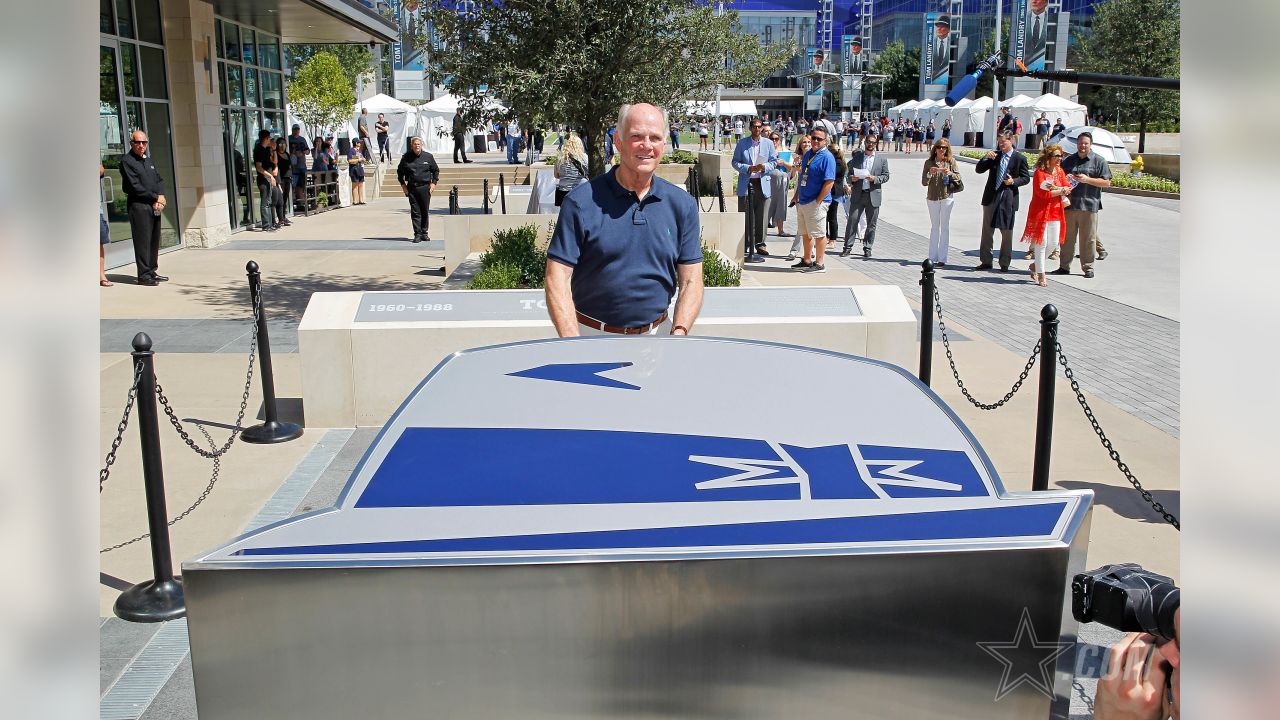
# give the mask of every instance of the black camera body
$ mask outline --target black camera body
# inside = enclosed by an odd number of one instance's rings
[[[1164,640],[1175,640],[1174,616],[1180,604],[1180,591],[1171,578],[1148,571],[1133,563],[1104,565],[1096,570],[1076,574],[1072,583],[1072,612],[1075,619],[1081,622],[1097,622],[1123,632],[1145,632]]]

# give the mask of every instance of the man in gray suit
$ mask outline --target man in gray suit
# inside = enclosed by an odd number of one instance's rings
[[[864,149],[853,153],[848,162],[846,176],[851,185],[848,195],[849,214],[841,257],[846,257],[851,254],[853,244],[857,239],[858,226],[865,212],[866,228],[861,239],[864,258],[869,259],[872,255],[872,250],[882,196],[880,186],[889,181],[890,177],[887,159],[876,153],[878,142],[873,134],[865,140]]]
[[[769,175],[776,167],[777,161],[776,150],[773,142],[762,137],[763,121],[754,117],[750,122],[750,136],[737,142],[732,159],[732,165],[738,173],[737,195],[738,199],[738,211],[747,214],[745,249],[745,262],[763,262],[762,255],[768,255],[765,239],[765,206],[771,194]]]

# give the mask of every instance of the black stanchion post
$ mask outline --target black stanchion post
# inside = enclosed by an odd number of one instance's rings
[[[726,209],[724,196],[723,185],[721,178],[717,176],[716,183],[716,194],[718,201],[719,212],[724,213]]]
[[[257,308],[257,351],[259,360],[265,419],[265,423],[244,429],[240,436],[244,441],[257,444],[265,444],[285,442],[300,437],[303,433],[303,428],[296,423],[282,422],[278,419],[271,355],[265,311],[265,305],[262,300],[259,267],[255,261],[250,261],[246,264],[252,307]]]
[[[505,194],[505,178],[501,173],[499,176],[499,192],[502,214],[507,214],[507,206]]]
[[[766,261],[758,254],[755,242],[758,237],[763,237],[763,229],[757,227],[757,208],[762,199],[759,191],[752,182],[747,183],[745,230],[744,249],[745,253],[744,262],[749,263],[758,263]]]
[[[1057,351],[1058,325],[1058,311],[1054,305],[1048,303],[1042,310],[1041,347],[1036,430],[1032,490],[1048,490],[1052,440]]]
[[[453,202],[452,210],[453,214],[460,214],[460,188],[455,184],[451,190]]]
[[[483,214],[491,214],[491,211],[489,197],[489,178],[483,178],[483,188],[482,211]]]
[[[113,605],[117,617],[134,622],[160,622],[184,617],[186,610],[182,584],[173,576],[159,433],[159,419],[156,402],[156,387],[151,337],[144,333],[138,333],[133,340],[135,363],[142,363],[136,402],[141,445],[143,476],[146,498],[154,579],[134,586],[122,593]]]
[[[932,343],[935,307],[934,302],[935,274],[934,266],[930,260],[926,259],[922,264],[922,278],[920,282],[922,287],[921,306],[919,365],[919,379],[927,386],[931,384]]]

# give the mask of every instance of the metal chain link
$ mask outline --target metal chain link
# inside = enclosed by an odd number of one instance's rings
[[[208,442],[211,450],[205,450],[195,445],[174,412],[158,381],[155,385],[157,397],[171,423],[186,445],[201,456],[212,460],[213,466],[210,480],[203,491],[189,507],[167,522],[167,526],[172,526],[189,515],[209,496],[219,477],[221,466],[220,457],[228,451],[243,429],[242,425],[250,393],[258,342],[258,321],[261,311],[261,297],[255,300],[250,346],[250,354],[244,391],[235,424],[226,442],[220,448],[200,421],[191,420]],[[142,364],[139,360],[135,374],[134,382],[119,433],[108,456],[107,467],[103,469],[102,481],[104,482],[123,433],[130,409],[133,405],[141,375]],[[102,554],[134,544],[151,536],[148,532],[100,550]]]
[[[977,407],[984,410],[992,410],[1002,407],[1019,391],[1034,366],[1042,348],[1039,339],[1034,347],[1021,373],[1009,391],[998,401],[994,403],[984,403],[976,399],[961,380],[951,347],[943,317],[942,306],[936,284],[933,290],[937,323],[940,331],[950,368],[954,378],[964,397]]]
[[[188,508],[167,522],[167,526],[172,526],[189,515],[209,496],[218,479],[221,467],[219,457],[215,456],[212,458],[213,468],[210,479],[204,490]],[[120,543],[101,549],[99,554],[104,554],[133,544],[150,537],[150,533],[148,532]],[[208,432],[203,424],[197,421],[193,421],[212,447],[216,445],[212,437]]]
[[[220,448],[212,444],[213,452],[206,451],[195,444],[174,411],[167,398],[160,383],[156,380],[156,394],[165,414],[180,437],[189,448],[205,458],[216,459],[228,451],[243,428],[242,422],[247,409],[254,370],[258,336],[258,318],[261,311],[260,297],[255,304],[253,317],[254,321],[250,344],[250,354],[245,384],[239,409],[234,425],[225,443]]]
[[[143,370],[143,364],[141,360],[136,360],[135,363],[133,379],[128,391],[126,404],[117,428],[117,433],[105,458],[104,466],[100,471],[100,494],[109,477],[111,468],[116,459],[116,453],[122,442],[137,396],[138,388]]]
[[[1180,531],[1180,522],[1176,517],[1167,511],[1161,503],[1155,500],[1151,492],[1147,491],[1124,463],[1101,427],[1089,404],[1084,396],[1065,355],[1062,350],[1061,344],[1057,343],[1056,350],[1059,364],[1064,368],[1064,373],[1088,421],[1112,460],[1128,481],[1141,495],[1144,500],[1167,522]]]

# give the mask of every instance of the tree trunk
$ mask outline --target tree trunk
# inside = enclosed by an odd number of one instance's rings
[[[1146,112],[1142,112],[1139,117],[1139,134],[1138,147],[1137,151],[1140,155],[1145,152],[1145,139],[1147,124]]]
[[[605,130],[589,128],[582,128],[582,138],[588,159],[588,175],[593,178],[603,173],[607,169],[605,165]]]

